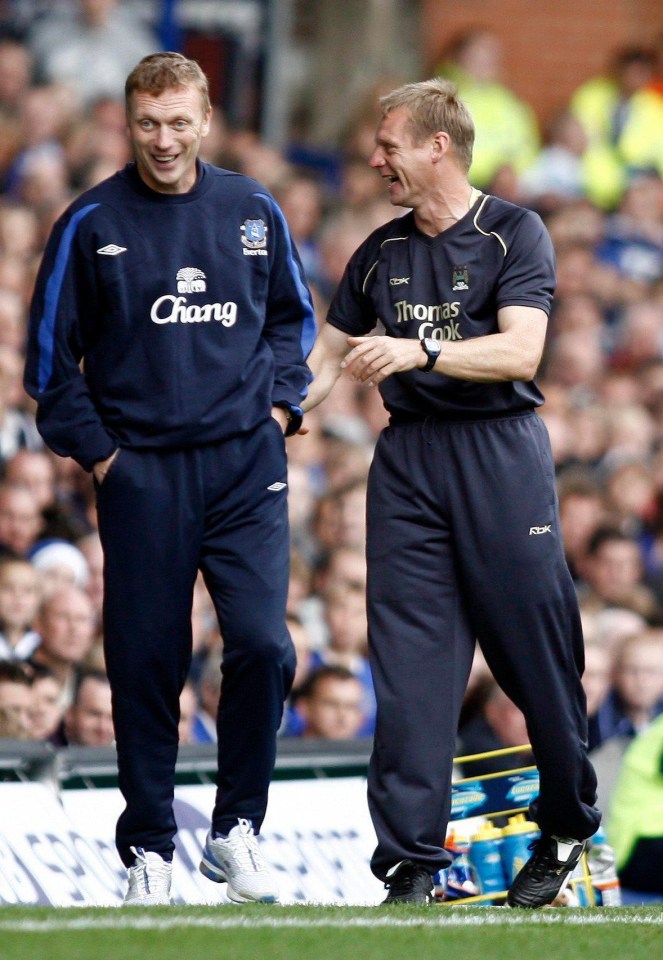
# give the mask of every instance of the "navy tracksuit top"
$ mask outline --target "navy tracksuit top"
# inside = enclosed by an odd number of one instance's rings
[[[86,470],[119,447],[179,449],[211,443],[249,431],[268,417],[273,403],[301,404],[311,376],[305,361],[316,335],[313,310],[301,263],[279,206],[261,185],[248,177],[199,162],[197,184],[188,194],[157,194],[143,183],[133,164],[81,195],[56,223],[44,254],[32,301],[25,379],[26,391],[38,401],[37,425],[46,442],[57,454],[74,457]]]

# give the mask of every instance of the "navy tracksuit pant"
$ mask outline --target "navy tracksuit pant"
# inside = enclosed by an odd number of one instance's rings
[[[191,593],[200,567],[217,612],[223,641],[222,685],[218,724],[218,789],[211,825],[224,833],[242,817],[250,819],[258,831],[265,813],[276,748],[275,739],[294,672],[295,654],[285,623],[289,560],[285,443],[279,425],[272,417],[252,433],[207,446],[178,451],[122,449],[97,492],[99,528],[105,555],[104,641],[107,668],[112,688],[120,788],[127,804],[117,824],[116,843],[125,866],[133,863],[132,844],[171,858],[176,830],[173,812],[174,773],[178,747],[179,696],[191,663]]]
[[[459,714],[477,638],[498,684],[524,713],[540,776],[540,794],[531,811],[543,832],[582,839],[594,834],[601,816],[594,806],[596,779],[586,751],[586,704],[580,678],[584,665],[583,640],[575,591],[564,557],[559,526],[553,462],[546,428],[536,413],[466,422],[427,421],[388,426],[380,436],[369,476],[367,545],[369,648],[378,705],[376,733],[368,780],[369,805],[378,840],[372,863],[373,872],[383,880],[388,869],[406,857],[436,872],[452,859],[443,848],[450,811],[452,765]]]

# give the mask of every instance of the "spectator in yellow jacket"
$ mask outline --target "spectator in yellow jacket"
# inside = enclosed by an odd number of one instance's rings
[[[537,155],[540,145],[538,124],[532,108],[501,82],[502,62],[502,47],[498,36],[489,29],[473,28],[462,33],[452,42],[447,55],[436,69],[436,73],[453,81],[474,118],[476,133],[470,177],[472,184],[481,189],[488,189],[495,174],[504,166],[509,166],[518,174],[530,166]]]
[[[570,100],[570,109],[583,126],[589,142],[583,161],[590,186],[590,199],[606,210],[616,207],[633,173],[654,170],[663,176],[663,99],[650,84],[654,77],[656,62],[655,54],[645,47],[623,47],[615,53],[610,71],[604,75],[592,77],[576,89]]]

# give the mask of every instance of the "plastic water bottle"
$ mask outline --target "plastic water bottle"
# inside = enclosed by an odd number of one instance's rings
[[[505,888],[505,878],[501,853],[502,841],[502,830],[488,823],[480,827],[478,832],[471,837],[469,855],[474,877],[480,894],[486,894],[502,892]]]
[[[527,820],[524,814],[518,814],[509,818],[508,823],[502,830],[502,862],[507,887],[511,884],[523,866],[531,856],[530,844],[541,836],[537,824]]]
[[[448,874],[448,867],[436,872],[433,877],[434,895],[436,902],[443,901],[446,897]]]
[[[592,887],[594,892],[595,906],[610,907],[621,906],[622,900],[620,883],[616,871],[614,851],[608,842],[603,828],[599,827],[591,839],[588,847],[587,858]]]
[[[453,861],[447,869],[445,899],[450,900],[460,899],[476,895],[478,891],[469,858],[469,842],[459,839],[451,832],[445,842],[445,847],[453,855]]]

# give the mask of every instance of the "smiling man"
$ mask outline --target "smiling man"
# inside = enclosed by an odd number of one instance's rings
[[[203,137],[208,134],[211,108],[208,100],[198,88],[192,87],[167,89],[158,95],[138,89],[129,90],[128,111],[128,124],[137,170],[141,178],[151,189],[161,193],[173,194],[188,193],[194,186],[197,178],[196,161]]]
[[[218,793],[200,870],[214,882],[227,882],[231,900],[277,901],[278,888],[262,857],[257,838],[264,815],[283,705],[292,681],[296,657],[285,623],[289,560],[285,436],[298,430],[310,372],[305,361],[314,339],[314,316],[299,258],[279,207],[259,182],[199,161],[198,154],[212,116],[207,81],[198,64],[174,52],[144,57],[125,82],[127,128],[135,162],[79,197],[54,226],[39,273],[32,305],[25,384],[38,404],[37,420],[44,439],[57,454],[72,457],[95,476],[100,537],[104,548],[104,636],[106,663],[111,684],[120,787],[127,803],[116,830],[117,849],[130,874],[126,904],[168,904],[176,826],[172,809],[180,700],[192,656],[191,614],[194,585],[200,568],[215,605],[224,642],[223,688],[218,719]]]
[[[585,702],[581,681],[583,642],[577,601],[562,549],[551,450],[543,420],[535,412],[544,400],[533,378],[542,355],[555,278],[552,242],[537,214],[473,189],[468,179],[474,138],[473,120],[452,84],[436,79],[402,87],[383,98],[371,166],[383,179],[393,205],[412,209],[373,232],[351,258],[309,362],[316,376],[304,409],[312,408],[326,396],[344,368],[359,382],[378,385],[391,422],[378,439],[367,491],[367,602],[370,660],[378,706],[376,731],[368,783],[369,804],[378,840],[371,869],[390,889],[385,902],[432,902],[432,876],[452,859],[443,846],[450,810],[450,782],[458,719],[477,639],[499,685],[524,714],[541,777],[541,792],[532,809],[543,837],[508,894],[511,906],[537,907],[551,902],[566,882],[601,817],[594,807],[596,779],[587,756]],[[368,336],[380,322],[382,335]]]

